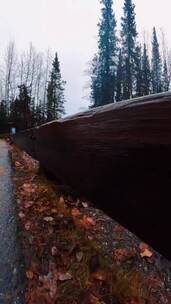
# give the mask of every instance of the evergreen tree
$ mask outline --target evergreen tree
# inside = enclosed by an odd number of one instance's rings
[[[31,97],[29,96],[27,87],[25,85],[21,85],[20,87],[19,85],[19,96],[11,103],[10,118],[11,121],[15,122],[16,125],[18,130],[21,130],[29,128],[32,126],[32,114],[30,109]]]
[[[135,67],[136,45],[136,41],[137,35],[135,17],[135,6],[132,2],[132,0],[124,0],[124,5],[123,9],[124,11],[124,15],[121,20],[121,34],[122,50],[124,58],[124,80],[123,95],[123,99],[128,99],[132,97],[133,95],[133,89],[135,77]]]
[[[5,131],[6,127],[7,127],[8,119],[7,110],[7,106],[5,102],[6,101],[1,101],[0,104],[0,133]]]
[[[91,63],[91,72],[90,70],[91,78],[91,87],[90,85],[91,92],[90,96],[92,103],[92,107],[96,107],[101,105],[101,84],[100,80],[99,63],[99,59],[97,55],[98,54],[95,54],[93,59]]]
[[[130,88],[130,78],[128,78],[128,74],[130,74],[130,67],[129,60],[126,56],[126,58],[124,58],[123,69],[123,89],[122,87],[123,92],[122,96],[122,100],[125,100],[131,98],[132,95],[129,94]]]
[[[123,61],[122,52],[120,48],[119,55],[117,68],[116,79],[116,100],[117,102],[122,100],[122,95],[123,91],[122,93],[123,81]]]
[[[18,97],[16,97],[11,103],[10,114],[10,118],[9,116],[10,121],[14,123],[17,128],[17,130],[21,130],[24,129],[23,126],[23,120],[20,107],[21,105]]]
[[[164,92],[169,91],[170,85],[170,77],[168,72],[168,68],[166,59],[165,57],[163,66],[162,81],[162,89]]]
[[[50,121],[55,119],[59,119],[64,113],[65,115],[64,104],[65,100],[64,95],[64,87],[65,83],[62,79],[60,70],[60,66],[57,53],[56,52],[54,60],[52,64],[52,70],[50,75],[50,79],[48,83],[47,94],[47,120]]]
[[[162,90],[162,67],[161,58],[160,54],[159,45],[158,41],[155,26],[153,29],[152,46],[152,92],[155,93],[160,93]]]
[[[147,52],[147,48],[145,42],[144,45],[142,59],[142,95],[148,95],[150,94],[151,86],[151,74],[149,58]]]
[[[91,78],[92,83],[91,88],[91,96],[93,100],[92,108],[93,107],[99,106],[115,102],[114,101],[114,86],[115,76],[116,62],[115,64],[117,47],[116,28],[116,23],[115,18],[112,7],[113,5],[113,0],[101,0],[102,8],[102,17],[99,24],[99,34],[97,62],[97,66],[94,70],[95,74]]]
[[[40,104],[38,104],[35,106],[34,113],[34,126],[38,126],[42,124],[43,122],[44,124],[44,117],[42,112],[42,108],[41,108]]]
[[[139,97],[143,95],[142,82],[142,61],[141,46],[137,46],[136,48],[135,59],[135,96]]]

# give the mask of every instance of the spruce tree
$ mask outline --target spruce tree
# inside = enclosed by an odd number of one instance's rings
[[[117,44],[116,31],[116,24],[115,17],[113,11],[113,0],[101,0],[102,8],[102,15],[99,25],[98,23],[99,29],[98,51],[97,58],[98,58],[97,62],[97,66],[94,70],[95,74],[91,76],[92,85],[91,86],[91,97],[96,97],[93,101],[92,107],[100,106],[114,102],[114,83],[115,79],[116,59]]]
[[[131,95],[129,94],[130,90],[130,84],[131,82],[129,77],[128,79],[128,75],[130,75],[130,63],[128,58],[126,58],[128,57],[124,58],[123,63],[124,61],[123,66],[123,89],[122,87],[123,92],[122,96],[122,100],[125,100],[131,98],[132,94]],[[133,85],[132,83],[131,88]]]
[[[148,56],[146,44],[144,43],[143,53],[142,58],[142,95],[148,95],[150,94],[151,86],[151,74],[149,58]]]
[[[60,64],[59,62],[57,53],[56,52],[54,60],[52,64],[52,70],[50,75],[50,79],[48,83],[47,94],[47,121],[52,121],[50,120],[58,119],[64,114],[65,114],[64,104],[65,100],[64,95],[64,87],[65,83],[62,79],[60,69]]]
[[[38,126],[44,123],[44,117],[42,111],[41,105],[39,104],[38,103],[35,107],[34,112],[34,126]]]
[[[162,77],[162,89],[164,92],[169,91],[170,85],[170,77],[168,72],[168,68],[166,58],[164,58],[163,70]]]
[[[133,89],[135,78],[135,65],[136,47],[136,43],[137,33],[136,29],[135,12],[135,6],[132,2],[132,0],[124,0],[124,5],[123,9],[124,11],[124,15],[121,20],[121,35],[122,49],[124,60],[124,80],[123,95],[123,99],[128,99],[132,97],[133,95]]]
[[[0,133],[5,131],[6,127],[7,127],[8,119],[7,110],[7,106],[4,100],[3,99],[0,103]]]
[[[90,85],[91,92],[90,96],[92,103],[92,107],[96,107],[101,105],[101,88],[100,73],[99,69],[100,69],[99,63],[99,59],[97,55],[98,54],[95,54],[93,59],[91,63],[91,68],[90,72],[91,76],[91,87]]]
[[[160,93],[162,90],[162,65],[160,53],[158,39],[157,40],[157,35],[155,27],[153,28],[152,45],[152,92],[155,93]]]
[[[119,55],[117,68],[116,79],[116,100],[117,102],[122,100],[122,95],[123,91],[122,93],[123,81],[123,61],[122,52],[120,48],[119,53]]]
[[[137,46],[136,48],[135,59],[135,96],[139,97],[143,95],[142,82],[142,61],[141,46]]]
[[[17,125],[17,129],[20,130],[26,129],[31,127],[32,125],[32,114],[30,108],[31,101],[31,97],[29,95],[27,87],[24,84],[19,86],[19,95],[15,100],[11,102],[10,116],[10,120],[12,120]]]

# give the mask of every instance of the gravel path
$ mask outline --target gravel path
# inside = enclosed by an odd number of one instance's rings
[[[20,276],[21,272],[19,258],[20,254],[18,241],[17,234],[17,224],[15,214],[15,206],[13,200],[12,188],[11,179],[11,166],[9,157],[8,152],[8,148],[6,142],[0,139],[0,304],[11,303],[22,303],[19,295],[21,287],[21,280]]]

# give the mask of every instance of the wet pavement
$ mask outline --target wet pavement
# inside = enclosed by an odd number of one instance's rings
[[[15,210],[15,206],[13,198],[13,192],[11,178],[11,166],[10,159],[8,153],[8,148],[6,142],[0,139],[0,304],[7,304],[5,303],[15,304],[22,303],[20,292],[22,288],[21,268],[21,264],[20,251],[18,237],[18,231]]]

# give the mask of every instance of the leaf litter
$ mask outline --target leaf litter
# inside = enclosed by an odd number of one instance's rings
[[[25,257],[25,274],[27,281],[27,288],[25,292],[25,304],[32,304],[100,304],[171,304],[171,273],[160,264],[160,256],[156,252],[102,212],[89,206],[89,202],[67,196],[62,193],[59,187],[46,179],[39,169],[39,163],[24,152],[13,145],[10,148],[12,161],[14,168],[13,182],[15,187],[15,191],[24,257]]]

